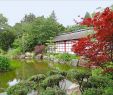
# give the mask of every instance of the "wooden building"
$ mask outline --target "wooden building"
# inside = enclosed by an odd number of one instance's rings
[[[65,33],[59,35],[54,38],[55,45],[55,49],[52,50],[55,50],[51,52],[60,53],[68,53],[73,54],[72,50],[71,50],[73,43],[77,43],[75,42],[77,41],[81,38],[85,37],[93,33],[94,32],[88,29],[86,30],[87,29],[82,29],[77,31]]]

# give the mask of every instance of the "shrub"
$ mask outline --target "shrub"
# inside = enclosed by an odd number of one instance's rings
[[[10,63],[9,59],[3,56],[0,56],[0,71],[8,71],[10,68]]]
[[[102,95],[103,91],[100,87],[100,89],[90,88],[86,90],[83,92],[83,95]]]
[[[12,49],[8,50],[7,54],[5,55],[10,58],[14,58],[20,54],[21,54],[21,48],[15,48],[17,49]]]
[[[61,53],[57,54],[54,54],[55,57],[60,60],[67,62],[71,61],[73,59],[79,59],[79,57],[74,54],[64,53],[61,54]]]
[[[46,78],[47,77],[43,74],[37,74],[39,75],[35,75],[29,78],[28,81],[32,81],[38,83]]]
[[[104,93],[101,95],[113,95],[113,88],[112,87],[108,87],[104,89]]]
[[[84,79],[86,82],[87,83],[90,76],[91,76],[91,71],[90,73],[88,69],[88,71],[86,70],[79,70],[75,69],[77,70],[70,70],[67,75],[68,79],[69,78],[73,81],[77,81],[77,82],[79,85],[79,87],[82,93],[84,91],[84,87],[83,89],[84,85],[83,87],[84,83]],[[90,85],[88,84],[87,84],[88,86]]]
[[[101,88],[107,87],[108,84],[109,86],[109,81],[111,84],[111,80],[108,78],[103,76],[100,76],[96,77],[91,77],[89,78],[89,82],[93,88],[98,88],[103,87]]]
[[[47,46],[43,45],[40,44],[40,45],[35,46],[34,51],[36,55],[39,54],[41,54],[45,52],[45,47]]]
[[[6,54],[5,53],[5,51],[1,49],[0,50],[0,55]]]
[[[84,82],[84,85],[81,86],[84,88],[84,94],[82,95],[113,95],[113,90],[112,92],[113,88],[113,80],[109,79],[109,77],[103,76],[99,76],[93,77],[91,76],[87,82]]]
[[[67,72],[65,71],[56,70],[52,70],[48,72],[47,75],[50,75],[48,76],[59,74],[65,77],[67,76]]]
[[[91,72],[88,70],[82,70],[78,69],[77,71],[77,69],[75,70],[73,69],[69,71],[67,75],[70,79],[78,81],[83,81],[83,79],[87,79],[91,76]]]
[[[113,95],[113,88],[109,87],[107,88],[103,89],[105,88],[90,88],[86,89],[83,93],[83,95]]]
[[[37,85],[33,82],[27,81],[23,81],[25,82],[21,82],[15,85],[8,88],[7,91],[7,95],[28,95],[26,94],[30,92],[35,89],[36,89]]]
[[[95,68],[97,69],[92,69],[92,76],[96,76],[94,77],[102,75],[103,70],[100,68]]]
[[[42,92],[41,95],[66,95],[65,91],[61,90],[60,88],[56,86],[57,87],[50,88],[52,87],[47,87],[45,91]]]
[[[58,75],[52,75],[48,77],[44,80],[43,81],[41,84],[41,85],[45,90],[48,86],[49,87],[59,86],[59,82],[65,78],[61,75],[57,74]]]
[[[64,54],[58,54],[56,57],[60,60],[66,61],[70,61],[71,59],[71,58],[70,54],[66,53],[62,53]]]
[[[60,74],[59,70],[52,70],[48,72],[47,71],[47,75],[52,76],[50,75]]]

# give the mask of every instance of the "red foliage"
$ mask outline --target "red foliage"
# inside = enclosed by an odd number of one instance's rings
[[[86,38],[84,38],[80,39],[77,43],[73,45],[72,50],[77,54],[81,56],[83,56],[89,60],[90,65],[97,66],[103,66],[103,64],[104,64],[108,61],[112,61],[113,63],[113,11],[108,8],[107,8],[102,12],[100,12],[96,13],[94,17],[92,18],[85,18],[80,24],[93,27],[93,28],[95,32],[96,33],[91,36]],[[92,39],[95,39],[93,42]]]
[[[91,26],[92,24],[92,19],[90,18],[86,18],[83,20],[84,21],[79,24],[84,25]]]
[[[108,68],[104,69],[104,72],[102,73],[111,73],[112,72],[113,74],[113,68]]]
[[[45,49],[45,45],[39,45],[35,46],[34,52],[37,54],[42,54],[43,53]]]

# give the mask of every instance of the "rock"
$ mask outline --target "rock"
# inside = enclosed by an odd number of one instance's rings
[[[59,82],[59,84],[61,89],[66,90],[73,84],[72,82],[66,79],[65,79]]]
[[[31,55],[32,59],[33,58],[35,54],[32,52]]]
[[[72,66],[77,66],[79,60],[77,59],[72,59],[71,62]]]
[[[26,56],[25,59],[30,59],[30,57]]]
[[[79,66],[85,66],[85,63],[86,65],[88,61],[83,58],[85,57],[81,57],[79,61]]]
[[[70,81],[66,79],[62,80],[64,81],[60,81],[59,86],[60,84],[60,88],[66,91],[67,95],[81,95],[81,93],[79,89],[79,85],[75,83],[73,83]]]
[[[25,56],[30,57],[31,55],[31,53],[30,52],[26,52],[25,55]]]
[[[35,56],[35,59],[43,59],[43,55],[41,54],[39,54]]]
[[[68,95],[73,95],[71,94],[76,95],[81,95],[81,93],[79,89],[79,85],[74,83],[66,90],[67,94]]]
[[[25,55],[24,54],[20,55],[19,59],[20,58],[21,59],[25,59]]]
[[[61,64],[65,64],[66,62],[62,60],[59,60],[60,65]]]
[[[54,63],[58,63],[60,61],[58,59],[54,59]]]
[[[36,55],[35,58],[36,59],[40,59],[40,55]]]
[[[55,57],[52,55],[48,56],[50,57],[50,61],[54,61]]]
[[[48,56],[45,56],[44,54],[43,59],[48,60]]]

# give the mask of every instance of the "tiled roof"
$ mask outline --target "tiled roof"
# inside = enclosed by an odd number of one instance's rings
[[[74,32],[67,33],[64,33],[55,37],[54,39],[55,43],[57,41],[61,41],[70,40],[79,39],[87,36],[95,32],[91,31],[93,30],[88,30],[84,29],[86,30],[82,29]]]

